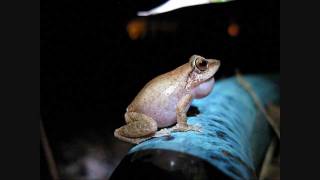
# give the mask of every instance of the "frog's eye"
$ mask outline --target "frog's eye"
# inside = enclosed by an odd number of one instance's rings
[[[208,66],[208,61],[202,58],[199,58],[195,60],[195,64],[197,69],[201,70],[199,71],[203,71],[207,70]]]

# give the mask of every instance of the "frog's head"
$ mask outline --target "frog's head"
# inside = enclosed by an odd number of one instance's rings
[[[207,96],[211,91],[213,87],[214,83],[214,74],[216,73],[220,66],[220,61],[215,59],[205,59],[205,58],[198,55],[193,55],[192,57],[191,55],[189,62],[192,68],[192,70],[190,74],[189,75],[188,81],[189,87],[191,87],[192,92],[195,98],[201,98]]]

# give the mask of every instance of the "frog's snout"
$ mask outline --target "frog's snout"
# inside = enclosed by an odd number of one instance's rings
[[[213,62],[214,65],[219,67],[221,63],[220,64],[220,60],[214,59]]]
[[[209,67],[210,71],[209,69],[211,76],[212,76],[217,72],[221,64],[220,60],[214,59],[210,59],[210,69]]]

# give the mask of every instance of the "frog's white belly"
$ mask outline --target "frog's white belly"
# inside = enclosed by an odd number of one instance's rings
[[[149,111],[147,115],[151,117],[156,121],[159,128],[167,127],[172,125],[176,123],[177,122],[176,113],[175,111],[168,111],[160,113],[158,112],[153,113]]]
[[[129,111],[137,112],[142,113],[152,118],[156,121],[159,128],[170,126],[176,123],[177,121],[176,109],[179,101],[186,93],[184,89],[185,84],[179,80],[174,81],[164,81],[161,83],[151,83],[145,86],[139,93],[132,103],[129,107]]]
[[[151,117],[156,121],[159,128],[170,126],[176,123],[177,122],[176,109],[177,105],[177,101],[176,99],[172,99],[170,100],[165,102],[160,100],[159,101],[155,101],[151,104],[146,104],[140,109],[141,113],[142,113]]]

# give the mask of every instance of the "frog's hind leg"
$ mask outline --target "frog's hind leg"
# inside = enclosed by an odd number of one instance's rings
[[[121,140],[131,143],[137,144],[148,139],[149,139],[156,133],[157,129],[157,124],[155,120],[148,116],[140,113],[132,112],[127,112],[125,115],[125,119],[127,124],[115,130],[114,135]]]

